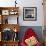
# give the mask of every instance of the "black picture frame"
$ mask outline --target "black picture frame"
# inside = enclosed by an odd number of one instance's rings
[[[37,7],[23,7],[23,20],[26,21],[36,21],[37,19]]]

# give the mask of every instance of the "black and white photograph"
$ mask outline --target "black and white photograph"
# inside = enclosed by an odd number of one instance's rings
[[[23,19],[26,21],[33,21],[37,20],[37,8],[35,7],[24,7],[23,10]]]

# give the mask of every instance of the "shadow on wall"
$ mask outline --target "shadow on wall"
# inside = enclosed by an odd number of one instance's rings
[[[29,28],[31,28],[35,31],[40,42],[43,43],[43,36],[41,35],[43,35],[42,31],[43,33],[42,26],[21,26],[20,29],[19,35],[20,43],[22,39],[26,30]]]

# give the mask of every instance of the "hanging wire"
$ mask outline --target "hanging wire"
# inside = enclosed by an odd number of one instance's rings
[[[17,1],[18,0],[15,0],[15,6],[16,8]]]

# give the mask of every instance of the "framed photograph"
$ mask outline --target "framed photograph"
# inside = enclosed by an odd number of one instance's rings
[[[37,8],[35,7],[24,7],[23,10],[23,20],[26,21],[36,21],[37,19]]]
[[[2,10],[2,15],[9,15],[9,10]]]
[[[8,14],[12,15],[16,15],[17,13],[18,12],[14,10],[10,10],[10,13]]]

